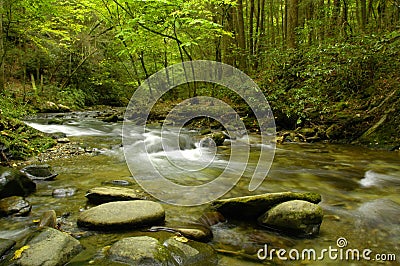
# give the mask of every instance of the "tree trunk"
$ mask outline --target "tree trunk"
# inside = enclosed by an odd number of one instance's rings
[[[249,24],[248,26],[249,28],[249,54],[251,57],[254,53],[254,17],[255,9],[254,0],[249,0],[250,4]]]
[[[288,8],[287,29],[287,47],[290,48],[294,49],[297,47],[296,36],[296,30],[298,23],[298,0],[289,0],[288,3]]]
[[[230,36],[224,35],[222,40],[223,44],[223,62],[229,65],[233,66],[235,63],[235,58],[234,58],[232,49],[234,46],[233,38]],[[224,17],[223,19],[224,21],[223,25],[225,30],[230,33],[234,33],[234,9],[232,6],[228,5],[223,11]]]
[[[243,0],[238,0],[237,9],[237,38],[239,50],[239,68],[244,71],[248,70],[247,69],[246,56],[246,48],[245,27],[244,21],[243,6]]]
[[[361,12],[360,16],[360,20],[361,24],[360,24],[362,32],[363,31],[364,31],[366,26],[367,16],[367,5],[366,0],[360,0],[360,14]]]
[[[6,54],[4,46],[3,21],[3,0],[0,0],[0,58],[0,93],[3,93],[5,89],[5,54]]]

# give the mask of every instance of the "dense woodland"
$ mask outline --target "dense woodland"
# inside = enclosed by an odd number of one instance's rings
[[[151,0],[147,1],[125,0],[0,0],[0,64],[0,90],[3,97],[1,107],[3,115],[17,117],[25,114],[26,107],[37,107],[46,101],[61,103],[76,109],[102,104],[125,107],[136,87],[148,77],[163,68],[183,61],[202,59],[214,60],[238,67],[256,80],[266,95],[276,115],[279,128],[293,129],[306,125],[329,125],[342,121],[349,130],[345,130],[335,138],[354,139],[376,124],[386,114],[385,122],[390,121],[391,135],[387,141],[394,143],[399,140],[397,118],[400,94],[400,0],[189,0]],[[233,102],[238,97],[223,90],[214,91],[210,88],[199,88],[195,86],[169,95],[171,101],[200,94],[212,95]],[[361,126],[353,122],[360,119]],[[9,106],[23,106],[16,109]]]

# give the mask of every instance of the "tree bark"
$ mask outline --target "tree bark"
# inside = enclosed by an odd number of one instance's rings
[[[297,47],[296,34],[296,29],[298,25],[298,0],[289,0],[288,3],[288,8],[287,29],[287,47],[290,48],[294,49]]]
[[[360,0],[360,20],[361,24],[360,24],[362,32],[363,31],[364,31],[366,26],[367,16],[367,5],[366,0]]]
[[[0,58],[0,93],[3,93],[5,89],[5,54],[6,54],[4,46],[4,42],[3,19],[3,9],[4,5],[3,0],[0,0]]]
[[[247,69],[246,56],[246,46],[245,27],[243,9],[243,0],[238,0],[237,7],[237,38],[239,50],[239,68],[244,71],[248,70]]]

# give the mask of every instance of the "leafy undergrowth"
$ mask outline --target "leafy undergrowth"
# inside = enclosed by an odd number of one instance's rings
[[[26,159],[39,153],[55,145],[55,141],[51,138],[27,125],[18,119],[28,113],[28,109],[26,106],[22,106],[17,102],[11,98],[7,97],[3,97],[0,101],[0,164],[7,164],[10,159],[17,160]]]

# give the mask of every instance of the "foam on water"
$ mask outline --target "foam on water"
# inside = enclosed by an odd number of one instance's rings
[[[372,170],[368,170],[364,175],[364,178],[359,181],[359,183],[364,187],[370,187],[387,185],[394,184],[400,184],[400,179],[390,175],[377,173]]]

